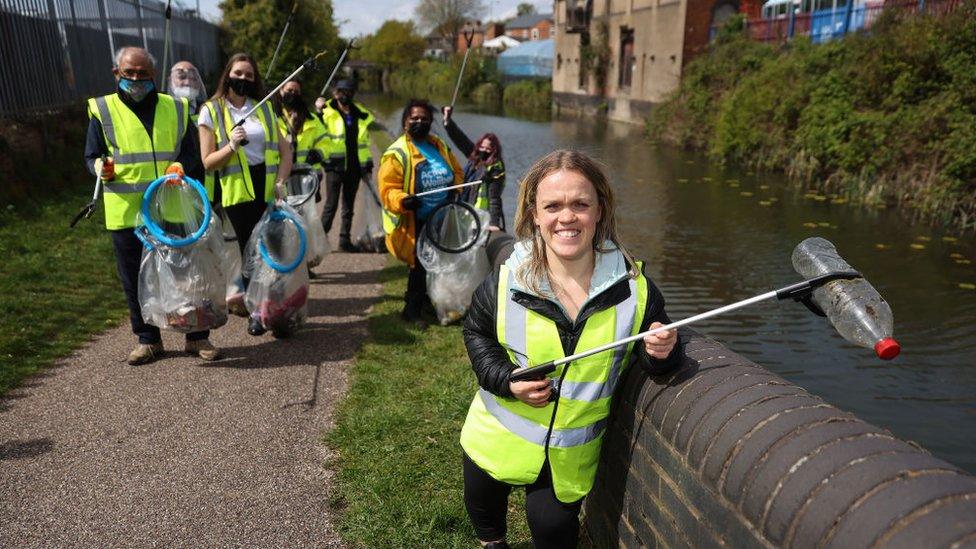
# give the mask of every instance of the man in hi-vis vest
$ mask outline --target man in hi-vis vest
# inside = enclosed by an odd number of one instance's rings
[[[190,118],[190,108],[187,101],[157,92],[154,80],[156,74],[154,58],[142,48],[126,47],[117,52],[113,70],[117,83],[117,91],[109,95],[88,99],[89,120],[84,158],[91,174],[99,173],[102,177],[106,227],[112,238],[119,273],[129,308],[132,330],[138,337],[138,344],[128,356],[128,363],[134,365],[148,363],[161,356],[163,350],[159,329],[144,322],[138,299],[138,277],[143,246],[134,231],[144,192],[151,182],[164,174],[171,163],[180,162],[187,176],[202,181],[204,175],[196,129]],[[208,340],[209,330],[187,334],[185,350],[206,360],[215,360],[220,354]]]

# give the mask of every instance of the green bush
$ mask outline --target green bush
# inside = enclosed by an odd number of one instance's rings
[[[739,162],[759,168],[785,170],[799,182],[823,192],[835,192],[863,202],[903,204],[924,217],[960,228],[976,228],[976,23],[976,5],[969,2],[945,17],[915,17],[886,12],[868,34],[858,33],[838,41],[817,45],[802,37],[781,48],[755,43],[739,32],[724,31],[708,53],[688,64],[680,89],[651,114],[647,125],[650,138],[706,150],[717,160]]]
[[[472,91],[471,96],[472,101],[479,107],[491,111],[495,111],[499,110],[502,104],[502,91],[499,85],[494,82],[486,82],[479,85]]]
[[[552,87],[550,81],[536,81],[526,80],[513,83],[505,87],[503,94],[503,105],[506,114],[536,119],[544,119],[550,117],[552,100]]]

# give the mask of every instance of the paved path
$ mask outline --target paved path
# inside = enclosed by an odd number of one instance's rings
[[[347,367],[366,335],[366,313],[381,291],[376,277],[387,255],[336,253],[316,270],[323,276],[312,281],[308,325],[295,337],[279,341],[268,335],[256,338],[246,335],[244,319],[234,317],[211,338],[224,351],[225,359],[211,364],[182,353],[182,335],[164,334],[165,358],[149,365],[132,367],[123,362],[134,341],[127,324],[106,333],[57,366],[34,377],[0,401],[0,547],[127,546],[238,547],[339,547],[328,503],[330,472],[327,468],[328,451],[321,439],[331,425],[334,406],[346,388]]]

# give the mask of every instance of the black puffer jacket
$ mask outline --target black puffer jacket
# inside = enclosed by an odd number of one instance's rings
[[[474,293],[463,329],[463,334],[467,351],[480,386],[494,394],[503,397],[512,397],[508,379],[511,371],[517,368],[511,361],[506,351],[498,341],[496,329],[498,274],[496,269],[479,287]],[[551,301],[516,290],[515,301],[529,309],[554,321],[561,340],[563,351],[566,355],[572,354],[585,324],[585,320],[597,312],[621,303],[631,295],[628,279],[623,279],[588,301],[578,315],[576,322],[570,321],[559,306]],[[660,360],[649,356],[641,342],[635,342],[634,361],[652,375],[661,375],[679,366],[679,340],[667,360]],[[645,331],[655,321],[668,324],[670,320],[664,310],[664,298],[654,283],[648,278],[648,296],[641,331]]]

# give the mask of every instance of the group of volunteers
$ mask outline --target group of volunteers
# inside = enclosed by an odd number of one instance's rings
[[[506,548],[508,497],[513,487],[523,487],[529,527],[535,547],[573,547],[578,544],[580,506],[593,485],[613,396],[628,367],[639,367],[654,376],[674,370],[679,361],[677,332],[670,330],[557,367],[551,375],[530,381],[512,381],[513,372],[607,344],[669,323],[661,293],[619,238],[613,189],[605,168],[584,153],[559,149],[538,160],[520,180],[514,225],[515,249],[477,288],[463,324],[463,339],[479,385],[460,433],[465,506],[482,547]],[[143,190],[175,161],[181,163],[186,175],[206,182],[212,199],[223,207],[242,247],[270,202],[285,194],[284,185],[294,162],[321,165],[327,173],[323,223],[328,231],[341,201],[340,248],[354,251],[350,236],[353,204],[359,182],[373,171],[368,128],[375,122],[371,113],[354,99],[354,82],[339,81],[330,99],[319,98],[311,111],[302,98],[300,81],[284,84],[275,108],[265,105],[236,126],[261,98],[262,86],[256,62],[246,54],[232,55],[208,101],[198,72],[186,61],[175,64],[170,73],[172,96],[155,91],[153,59],[141,48],[123,48],[116,58],[117,93],[89,100],[90,122],[86,154],[90,170],[105,179],[106,226],[111,233],[134,333],[140,341],[129,357],[130,365],[152,361],[162,350],[159,330],[142,321],[136,287],[142,243],[132,234]],[[445,142],[432,133],[435,109],[428,100],[410,99],[401,113],[402,132],[383,154],[376,176],[388,251],[410,267],[402,318],[419,329],[425,328],[429,305],[425,271],[417,256],[418,235],[437,207],[461,199],[488,212],[490,232],[507,230],[501,200],[505,177],[500,139],[490,132],[472,142],[457,125],[450,106],[441,111],[445,132],[467,159],[463,167]],[[211,361],[220,355],[202,331],[186,335],[186,351]],[[461,188],[463,182],[483,183]]]
[[[161,356],[163,349],[159,328],[145,322],[140,307],[138,284],[143,245],[135,231],[145,189],[176,163],[184,175],[204,183],[210,201],[220,208],[232,226],[242,255],[256,225],[265,213],[269,203],[286,195],[285,184],[295,162],[322,166],[327,174],[323,227],[329,233],[341,198],[343,208],[338,241],[343,252],[357,251],[350,238],[355,196],[360,178],[370,177],[372,166],[368,128],[374,117],[360,104],[354,101],[355,83],[346,79],[335,84],[332,100],[319,99],[320,112],[310,113],[302,98],[299,81],[289,81],[272,104],[261,102],[264,91],[256,60],[243,52],[231,56],[219,78],[214,93],[209,98],[198,70],[188,60],[175,63],[169,72],[169,94],[160,93],[156,85],[155,59],[143,48],[127,47],[117,51],[113,71],[118,86],[114,94],[88,99],[89,124],[84,152],[88,170],[102,179],[106,227],[111,235],[119,272],[130,313],[130,323],[139,343],[128,356],[129,365],[146,364]],[[185,351],[206,360],[217,360],[221,352],[209,341],[209,330],[186,334]],[[247,333],[257,336],[267,331],[255,315],[249,317]]]

